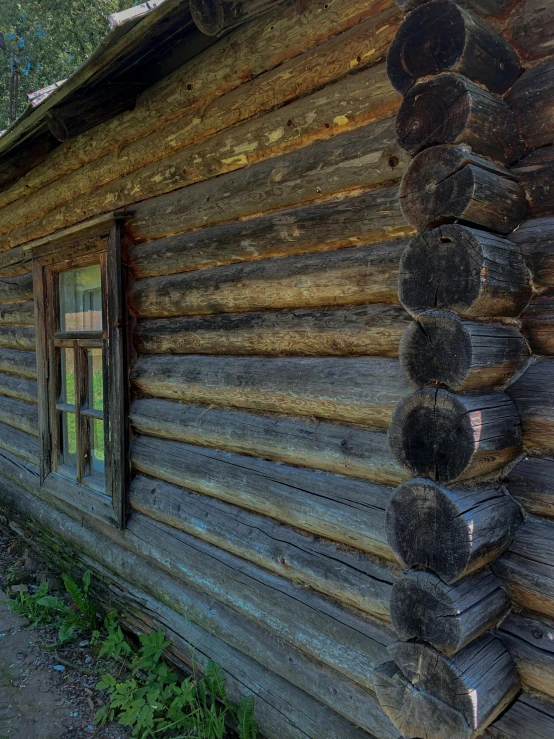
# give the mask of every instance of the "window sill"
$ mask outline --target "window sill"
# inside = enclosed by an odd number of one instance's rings
[[[111,498],[95,485],[94,487],[82,484],[60,472],[51,472],[40,485],[42,495],[46,494],[64,502],[85,515],[98,519],[110,525],[120,527],[114,512]]]

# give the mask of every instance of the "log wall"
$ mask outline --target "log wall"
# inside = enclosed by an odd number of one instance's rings
[[[549,173],[549,160],[527,160],[532,148],[554,145],[553,126],[529,128],[548,109],[549,67],[530,1],[468,0],[459,8],[448,0],[392,4],[389,0],[297,0],[285,3],[253,3],[265,9],[138,97],[137,107],[63,144],[42,163],[0,193],[0,519],[63,568],[91,569],[98,577],[98,598],[119,608],[131,629],[162,627],[174,642],[172,657],[180,666],[213,658],[223,666],[233,697],[253,692],[263,735],[276,739],[399,739],[403,737],[521,739],[522,721],[541,739],[554,736],[554,675],[547,638],[536,644],[554,617],[554,553],[551,548],[554,402],[549,328],[554,275],[548,192],[538,191],[532,172]],[[113,209],[126,208],[126,260],[130,278],[128,305],[133,331],[130,518],[124,532],[115,528],[109,502],[53,477],[40,485],[31,266],[24,244]],[[438,43],[453,52],[438,68],[421,52],[435,16],[450,20]],[[547,696],[516,698],[522,684]],[[407,694],[415,698],[410,716],[401,707]],[[440,102],[457,101],[449,117]],[[540,80],[542,103],[531,97]]]

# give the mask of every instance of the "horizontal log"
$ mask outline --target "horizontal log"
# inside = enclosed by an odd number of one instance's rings
[[[242,0],[238,2],[234,0],[191,0],[191,13],[195,23],[202,32],[209,36],[218,36],[234,27],[250,20],[254,17],[278,7],[284,0]]]
[[[551,116],[554,105],[554,62],[550,61],[528,70],[520,77],[506,96],[506,100],[515,115],[520,135],[527,148],[532,149],[554,143],[554,127],[551,121]]]
[[[399,739],[399,735],[384,715],[371,691],[363,688],[320,660],[307,657],[305,649],[298,649],[287,640],[275,637],[266,619],[262,625],[236,611],[235,607],[222,603],[157,565],[156,561],[144,556],[139,543],[155,523],[135,515],[124,538],[116,529],[110,529],[110,539],[94,528],[75,525],[68,514],[72,506],[60,511],[20,489],[7,485],[0,490],[2,510],[14,523],[14,528],[22,533],[31,532],[27,540],[33,547],[39,542],[52,553],[59,569],[72,572],[77,562],[96,573],[92,583],[96,593],[101,581],[111,588],[105,604],[121,610],[122,597],[134,614],[143,613],[149,607],[159,616],[173,609],[171,638],[190,635],[189,626],[195,624],[221,641],[217,661],[226,666],[227,645],[241,652],[316,698],[334,711],[347,716],[358,725],[387,739]],[[262,693],[267,682],[254,680],[253,687],[257,694]],[[321,737],[320,714],[316,713],[318,730],[310,735],[317,739]],[[335,739],[350,735],[351,726],[347,734],[331,735]],[[250,679],[242,674],[243,683],[250,686]],[[147,596],[155,607],[144,606]],[[190,641],[198,646],[198,634]],[[236,578],[236,574],[227,581],[227,587]],[[278,732],[274,739],[282,739]],[[148,627],[157,629],[157,623]],[[146,529],[140,522],[148,523]],[[63,541],[64,546],[55,546]],[[164,541],[172,540],[170,535]]]
[[[483,16],[502,16],[513,7],[513,0],[460,0],[457,4],[462,8],[472,11]],[[428,0],[396,0],[396,4],[402,9],[406,11],[411,11],[424,4]]]
[[[461,220],[505,234],[509,233],[527,217],[527,206],[524,190],[508,169],[489,160],[475,155],[464,147],[435,146],[421,152],[415,157],[403,178],[400,189],[401,208],[409,224],[419,230],[455,220]],[[449,0],[432,0],[425,8],[437,2],[449,2]]]
[[[522,332],[528,341],[533,353],[541,355],[554,355],[554,292],[550,291],[535,298],[529,305],[521,316],[522,325]]]
[[[139,317],[160,317],[248,311],[272,309],[348,305],[370,302],[396,302],[398,266],[405,242],[396,241],[375,246],[365,246],[320,253],[234,265],[136,281],[130,292],[131,307]]]
[[[492,27],[448,0],[432,0],[407,15],[390,47],[387,61],[389,77],[394,87],[404,94],[419,78],[448,71],[457,73],[486,86],[491,92],[502,94],[512,86],[520,72],[520,64],[516,53],[509,43],[495,32]]]
[[[433,573],[416,569],[394,583],[391,596],[390,609],[392,623],[400,639],[404,641],[414,639],[426,641],[440,651],[448,655],[455,654],[495,625],[509,610],[509,600],[498,579],[487,569],[464,578],[452,585],[447,585]]]
[[[489,473],[502,467],[517,455],[522,446],[520,421],[516,407],[505,392],[466,394],[455,394],[442,388],[423,388],[402,400],[396,408],[389,430],[389,440],[393,456],[414,475],[428,476],[432,479],[444,483],[457,479],[465,479]]]
[[[554,518],[554,459],[545,459],[525,457],[510,472],[506,480],[506,485],[509,492],[526,510],[533,514],[550,518]]]
[[[524,443],[527,449],[550,454],[554,449],[554,360],[548,359],[539,359],[530,365],[520,377],[508,388],[507,392],[515,404],[520,416]]]
[[[184,401],[199,402],[329,419],[371,425],[383,428],[388,426],[397,402],[410,391],[397,359],[371,358],[309,358],[221,357],[150,355],[139,357],[132,370],[132,380],[135,388],[144,394]]]
[[[548,520],[529,517],[517,533],[507,553],[492,564],[492,569],[502,581],[512,600],[516,605],[550,617],[554,617],[554,523]]]
[[[492,739],[520,739],[524,736],[528,739],[549,739],[554,733],[554,708],[551,703],[523,692],[518,699],[487,731],[486,736]]]
[[[0,371],[32,379],[36,378],[37,373],[36,368],[36,353],[30,352],[7,349],[0,349]]]
[[[499,97],[457,75],[444,74],[429,81],[415,85],[406,94],[396,119],[396,129],[398,140],[410,154],[415,155],[426,147],[441,144],[468,144],[474,152],[507,164],[520,157],[523,152],[515,122],[514,114],[506,103]]]
[[[0,395],[7,396],[31,403],[37,403],[37,397],[38,393],[36,381],[31,379],[12,375],[6,373],[0,372]]]
[[[523,367],[530,353],[525,339],[516,327],[500,323],[480,323],[461,319],[453,313],[437,310],[421,314],[406,330],[399,347],[400,363],[413,385],[419,387],[436,382],[458,392],[504,385]]]
[[[534,286],[540,293],[549,288],[554,288],[554,217],[549,216],[529,220],[524,223],[509,236],[510,241],[514,242],[517,248],[523,255],[528,266],[532,273]]]
[[[7,424],[15,428],[38,437],[38,410],[36,404],[30,403],[0,395],[0,422]]]
[[[529,205],[530,215],[537,217],[549,215],[554,211],[554,147],[550,146],[535,150],[519,161],[511,170],[524,188]]]
[[[32,268],[32,259],[28,252],[25,252],[22,245],[13,249],[0,253],[0,274],[3,276],[14,276],[28,273]]]
[[[396,727],[407,737],[425,736],[429,739],[470,739],[480,733],[501,714],[517,694],[520,688],[512,660],[500,641],[491,635],[484,635],[453,657],[447,658],[425,644],[397,642],[388,648],[394,661],[383,670],[376,673],[377,694],[385,711]]]
[[[500,486],[489,483],[470,488],[448,489],[423,478],[417,478],[404,483],[395,491],[388,504],[386,514],[387,539],[392,549],[406,568],[425,567],[436,573],[447,583],[451,583],[489,564],[508,548],[523,521],[520,509],[510,496],[506,494]]]
[[[132,463],[136,471],[192,490],[273,518],[298,528],[345,544],[394,562],[394,555],[386,542],[385,523],[385,509],[391,493],[390,488],[329,473],[317,472],[258,459],[162,439],[138,436],[132,445]]]
[[[12,426],[0,422],[0,448],[18,456],[25,460],[34,464],[38,464],[39,456],[39,444],[36,437],[27,432],[16,429]]]
[[[21,303],[5,304],[0,304],[0,324],[7,324],[15,326],[35,326],[34,304],[33,300]]]
[[[377,243],[399,237],[411,231],[400,211],[397,186],[340,197],[271,213],[243,221],[236,221],[160,239],[134,244],[130,251],[130,266],[137,279],[272,257],[335,249],[341,247]]]
[[[31,300],[33,297],[33,281],[32,274],[27,273],[19,276],[2,278],[0,281],[0,303],[8,303]]]
[[[304,534],[271,519],[179,487],[138,475],[133,480],[130,493],[130,508],[151,518],[195,536],[279,575],[385,620],[389,621],[389,604],[392,587],[399,573],[390,566],[352,549]]]
[[[130,418],[133,428],[140,433],[269,459],[345,475],[349,475],[384,484],[396,484],[406,478],[405,472],[395,463],[389,450],[386,432],[351,425],[337,425],[310,418],[296,419],[274,414],[266,415],[202,405],[193,405],[165,400],[144,398],[136,400],[131,407]]]
[[[515,47],[523,59],[528,60],[542,59],[552,55],[552,46],[551,42],[554,31],[554,10],[551,5],[540,0],[522,0],[510,16],[503,34]]]
[[[533,689],[554,697],[554,622],[548,619],[539,619],[535,613],[512,613],[502,622],[498,635],[515,662],[522,683]]]
[[[34,327],[17,327],[2,325],[0,324],[0,347],[3,348],[34,351],[36,346],[36,335]]]
[[[242,314],[226,314],[204,317],[186,317],[140,320],[135,324],[134,340],[137,351],[142,354],[208,354],[259,355],[327,355],[366,355],[397,356],[400,339],[409,322],[409,316],[400,305],[370,304],[351,308],[298,309],[290,311],[265,311]]]
[[[515,247],[510,241],[489,233],[458,225],[444,225],[439,228],[419,234],[412,239],[401,257],[399,281],[399,297],[405,308],[414,316],[434,308],[451,310],[463,316],[480,318],[499,316],[516,316],[525,308],[531,297],[530,275],[521,252],[524,248],[518,243]]]

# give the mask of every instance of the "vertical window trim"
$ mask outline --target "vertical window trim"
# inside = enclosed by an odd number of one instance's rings
[[[98,255],[103,273],[103,312],[105,319],[106,347],[103,353],[104,390],[105,458],[105,492],[111,499],[115,521],[120,528],[124,528],[127,517],[127,492],[130,475],[129,468],[128,394],[126,344],[125,274],[123,266],[121,236],[121,221],[110,217],[111,226],[106,236],[106,217],[98,223],[104,230],[105,246],[98,249],[98,239],[89,253]],[[25,250],[32,254],[37,342],[37,371],[40,463],[40,481],[43,486],[56,467],[53,457],[59,447],[53,440],[52,414],[55,410],[57,388],[52,392],[53,351],[48,332],[50,326],[54,326],[56,318],[53,313],[58,308],[57,280],[52,279],[53,273],[58,271],[56,264],[63,263],[65,268],[70,269],[73,260],[64,253],[63,245],[73,245],[81,241],[78,231],[72,233],[68,244],[61,238],[57,255],[56,240],[42,239],[27,246]],[[74,503],[79,508],[79,500]]]

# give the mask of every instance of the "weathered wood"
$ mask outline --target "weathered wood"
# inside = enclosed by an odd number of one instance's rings
[[[554,9],[551,4],[542,0],[522,0],[510,16],[503,34],[515,47],[523,59],[528,60],[542,59],[552,55],[552,38],[554,31]]]
[[[503,711],[519,691],[519,684],[512,660],[500,641],[491,635],[481,637],[456,655],[448,658],[424,644],[396,642],[387,649],[400,671],[395,671],[390,667],[376,675],[376,689],[383,708],[397,728],[407,737],[424,736],[428,739],[469,739],[477,735]]]
[[[508,105],[499,97],[481,88],[462,77],[452,74],[443,74],[429,81],[417,84],[407,92],[396,119],[396,131],[399,142],[412,156],[429,146],[440,144],[468,144],[474,152],[508,164],[521,156],[523,152],[513,113]]]
[[[145,394],[177,400],[206,403],[324,418],[352,423],[362,423],[384,428],[388,426],[397,403],[410,390],[398,360],[373,357],[361,358],[331,358],[221,357],[149,355],[139,357],[132,370],[132,380],[136,389]]]
[[[535,298],[528,306],[521,316],[521,329],[529,344],[533,352],[540,355],[554,355],[554,293],[550,291]]]
[[[11,303],[17,301],[27,301],[33,298],[33,281],[31,272],[20,276],[2,278],[0,281],[0,303]]]
[[[34,326],[34,305],[33,300],[21,303],[5,304],[0,304],[0,324],[6,324],[14,326]]]
[[[36,362],[36,354],[33,352],[28,352],[16,350],[4,349],[0,349],[0,371],[11,374],[32,379],[36,379],[37,375]]]
[[[524,223],[509,236],[510,241],[514,242],[519,250],[523,255],[528,266],[532,273],[534,288],[541,292],[549,288],[554,288],[554,217],[548,216],[539,218],[529,220]]]
[[[130,292],[130,305],[139,317],[158,317],[251,311],[269,309],[349,305],[370,302],[396,302],[398,265],[406,242],[396,241],[388,244],[366,246],[278,259],[273,259],[153,278],[136,281]]]
[[[492,739],[520,739],[525,736],[525,739],[550,739],[554,732],[554,707],[551,703],[524,693],[514,703],[486,732],[486,736]]]
[[[22,431],[38,436],[38,414],[36,404],[30,403],[0,395],[0,421]]]
[[[29,272],[32,268],[30,256],[24,251],[23,246],[19,246],[14,249],[0,253],[0,275],[5,276],[20,275]]]
[[[510,88],[519,75],[520,67],[517,54],[507,41],[497,34],[490,26],[449,0],[432,0],[407,15],[391,45],[388,55],[388,71],[390,80],[396,89],[404,94],[418,78],[447,71],[455,72],[484,85],[492,92],[501,94]]]
[[[139,353],[168,354],[298,355],[351,355],[397,356],[400,339],[409,322],[409,316],[401,306],[382,304],[369,305],[349,308],[300,309],[289,311],[265,311],[242,314],[226,314],[204,317],[192,317],[140,320],[136,323],[134,335],[135,345]]]
[[[134,478],[131,488],[130,503],[132,509],[168,525],[186,532],[302,585],[307,585],[319,592],[385,620],[389,621],[389,604],[392,587],[399,573],[389,565],[371,558],[358,551],[307,535],[273,520],[186,489],[139,475]]]
[[[525,191],[530,208],[530,216],[539,217],[551,214],[554,210],[554,147],[549,146],[540,148],[532,152],[518,162],[512,169],[513,174],[517,177]]]
[[[512,613],[502,622],[498,635],[514,660],[522,683],[554,698],[554,622],[548,619],[538,620],[536,614],[528,613]]]
[[[529,516],[516,535],[507,553],[492,564],[492,568],[502,581],[514,603],[523,608],[532,610],[554,618],[554,522]]]
[[[554,518],[554,459],[545,459],[525,457],[510,472],[506,480],[506,485],[509,492],[527,511],[536,515]]]
[[[185,404],[166,400],[142,398],[135,401],[131,408],[130,419],[134,429],[141,433],[235,452],[356,477],[384,484],[396,484],[406,479],[406,473],[393,460],[384,431],[350,425],[336,425],[312,418],[296,419],[274,414],[259,414],[210,406]]]
[[[6,396],[32,403],[37,403],[37,384],[36,380],[20,377],[5,373],[0,372],[0,395]]]
[[[513,111],[516,119],[520,135],[527,148],[531,149],[554,143],[554,126],[552,122],[552,113],[554,109],[554,62],[550,61],[535,68],[527,70],[515,84],[506,96],[506,100]]]
[[[457,391],[464,391],[504,385],[523,367],[530,353],[525,339],[516,327],[500,323],[480,323],[461,319],[453,313],[437,310],[423,313],[406,329],[399,347],[400,363],[415,388],[436,382]]]
[[[473,155],[470,150],[463,147],[434,146],[419,153],[412,162],[401,183],[400,192],[401,207],[407,221],[415,228],[421,231],[426,228],[457,219],[475,224],[505,234],[509,233],[523,221],[527,213],[527,207],[524,190],[508,169],[487,159]],[[446,0],[432,0],[428,5]]]
[[[152,437],[138,436],[132,444],[132,463],[135,471],[166,481],[276,519],[309,532],[352,546],[394,562],[395,558],[386,540],[385,525],[385,510],[392,489],[371,483],[337,475],[303,469],[249,457]]]
[[[452,310],[464,316],[471,317],[517,316],[529,302],[532,292],[529,273],[521,253],[522,247],[498,236],[459,225],[444,225],[439,228],[419,234],[411,240],[400,261],[399,296],[404,307],[414,316],[435,308]]]
[[[444,483],[457,479],[464,479],[488,473],[500,468],[513,458],[521,448],[521,428],[517,409],[506,393],[501,392],[469,394],[455,394],[442,388],[423,388],[402,400],[396,408],[389,430],[389,440],[394,457],[414,475],[423,475]]]
[[[34,327],[15,327],[4,325],[0,323],[0,347],[5,348],[23,350],[34,351],[36,347],[36,336]]]
[[[496,624],[509,609],[509,600],[498,579],[488,569],[468,576],[451,585],[447,585],[433,573],[416,569],[395,582],[391,595],[390,612],[392,623],[401,640],[419,639],[427,642],[445,654],[451,655],[459,651]]]
[[[554,452],[554,359],[539,359],[530,365],[522,375],[508,388],[507,392],[515,404],[520,415],[524,443],[527,449],[541,452],[550,453]]]
[[[437,573],[444,581],[451,583],[487,565],[508,548],[523,520],[518,505],[498,485],[484,484],[471,488],[448,489],[423,478],[416,478],[400,485],[388,503],[386,514],[388,543],[405,567],[425,567]]]
[[[351,196],[347,194],[341,197],[272,213],[242,221],[236,221],[170,237],[133,245],[129,256],[131,268],[137,279],[278,256],[288,256],[305,252],[324,251],[347,246],[357,246],[376,243],[396,238],[412,231],[401,214],[397,187],[389,187]]]
[[[30,434],[0,422],[0,446],[2,450],[6,450],[11,453],[34,464],[38,464],[39,452],[39,446],[36,436]]]
[[[209,36],[219,36],[224,32],[278,6],[284,0],[191,0],[191,14],[197,26],[203,33]]]
[[[513,0],[460,0],[457,4],[462,8],[467,9],[483,16],[503,16],[513,5]],[[403,10],[409,12],[424,4],[428,0],[396,0],[396,4]]]

